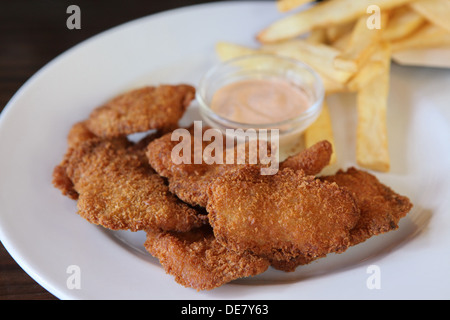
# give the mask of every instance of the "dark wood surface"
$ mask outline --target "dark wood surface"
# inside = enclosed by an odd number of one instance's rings
[[[0,112],[18,89],[22,86],[25,81],[47,63],[61,53],[82,41],[98,33],[125,22],[154,13],[183,6],[216,1],[174,0],[165,0],[161,1],[151,0],[84,0],[80,1],[52,0],[2,0],[0,4]],[[8,253],[4,247],[0,244],[0,300],[44,300],[57,299],[49,293],[24,272]],[[81,10],[81,29],[69,30],[66,25],[66,21],[71,14],[66,13],[68,5],[77,4]]]

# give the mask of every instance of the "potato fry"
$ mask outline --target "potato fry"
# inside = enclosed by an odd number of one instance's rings
[[[342,69],[335,68],[333,61],[340,53],[340,51],[330,46],[323,44],[318,44],[308,43],[307,41],[299,39],[295,39],[274,44],[263,45],[262,48],[263,52],[273,53],[293,58],[304,62],[312,67],[318,72],[339,83],[346,83],[354,73],[354,71],[349,71]]]
[[[387,27],[383,30],[382,35],[382,40],[387,41],[394,41],[405,37],[409,35],[416,30],[426,22],[425,18],[419,14],[408,6],[404,6],[398,8],[394,10],[390,16],[389,21]]]
[[[422,15],[431,23],[435,24],[440,27],[450,32],[450,1],[446,0],[421,0],[411,4],[411,7],[417,12]]]
[[[358,71],[371,54],[377,47],[382,31],[387,24],[388,19],[388,15],[382,12],[381,17],[381,29],[369,29],[367,26],[367,18],[364,16],[358,19],[352,32],[347,48],[339,55],[335,59],[334,64],[337,68],[347,70]]]
[[[427,23],[417,31],[411,35],[403,39],[396,41],[391,42],[392,52],[398,52],[413,49],[417,49],[450,46],[450,32],[448,32],[444,29],[431,23]]]
[[[254,49],[239,45],[227,42],[218,42],[216,45],[215,49],[218,56],[221,61],[224,61],[243,56],[258,53],[259,51],[258,49]]]
[[[389,93],[390,71],[392,54],[411,49],[415,49],[450,46],[450,0],[328,0],[308,7],[275,22],[259,32],[256,37],[262,45],[256,52],[275,54],[290,57],[307,63],[318,72],[323,81],[326,93],[356,92],[358,117],[356,151],[356,161],[362,167],[383,172],[390,170],[386,116]],[[305,133],[305,142],[311,144],[320,139],[332,140],[332,130],[328,110],[328,105],[324,105],[324,111],[314,124]],[[294,0],[278,0],[277,4],[280,11],[284,12],[310,1]],[[381,28],[374,24],[375,20],[379,12],[381,16]],[[297,37],[310,33],[304,40]]]
[[[347,84],[348,90],[352,92],[356,92],[360,89],[369,84],[372,79],[384,71],[384,65],[381,61],[371,60],[366,63],[358,72]]]
[[[305,145],[307,148],[322,140],[326,140],[330,142],[333,148],[333,152],[330,161],[330,165],[336,163],[337,159],[334,136],[329,108],[326,98],[323,104],[322,112],[313,124],[305,130],[304,137]]]
[[[240,45],[228,42],[220,42],[216,44],[216,51],[218,56],[221,61],[224,61],[243,56],[251,54],[266,53],[283,55],[281,53],[267,52],[261,49],[253,49]],[[338,82],[333,79],[330,79],[327,72],[324,74],[317,70],[322,80],[326,93],[331,93],[342,92],[346,91],[346,86],[342,82]]]
[[[314,2],[314,0],[277,0],[276,3],[277,7],[280,12],[286,12],[292,10],[301,6],[302,5],[309,3]]]
[[[351,33],[347,33],[338,38],[337,40],[332,43],[331,44],[332,47],[338,49],[336,50],[344,51],[349,45],[351,37]]]
[[[358,117],[357,134],[356,157],[357,162],[361,167],[382,172],[386,172],[390,170],[390,159],[388,147],[387,125],[386,120],[387,106],[389,93],[390,73],[390,64],[391,58],[389,44],[384,43],[381,53],[384,54],[384,70],[377,75],[365,86],[359,89],[357,96],[357,109]]]
[[[351,80],[347,84],[349,91],[357,91],[368,85],[374,78],[386,70],[390,66],[386,65],[390,61],[386,58],[389,53],[385,51],[389,49],[382,45],[378,45],[370,57],[366,64],[364,64]]]
[[[322,74],[319,73],[323,83],[326,95],[336,93],[340,93],[347,92],[348,88],[346,84],[342,83],[340,83],[327,77],[326,75]]]
[[[327,34],[327,29],[323,28],[319,28],[311,31],[306,40],[308,43],[317,44],[321,44],[319,43],[326,44],[328,41]]]
[[[216,51],[221,61],[225,61],[244,56],[252,55],[265,54],[270,54],[272,53],[264,52],[261,48],[255,49],[240,45],[232,43],[226,42],[220,42],[216,44]],[[248,59],[244,61],[235,64],[236,66],[240,66],[244,68],[251,68],[249,67],[259,68],[272,67],[272,64],[275,64],[275,67],[282,68],[286,68],[281,61],[268,61],[264,59],[263,60],[259,59],[255,56],[255,59]]]
[[[344,36],[345,36],[351,33],[354,28],[355,24],[355,20],[350,22],[336,25],[332,25],[326,28],[323,28],[326,30],[327,38],[330,43],[333,43],[337,41]]]
[[[307,10],[302,11],[277,21],[257,34],[257,39],[263,43],[271,43],[294,38],[318,27],[325,27],[349,22],[367,14],[368,7],[374,5],[379,7],[381,11],[387,10],[411,3],[418,0],[332,0],[319,3]]]

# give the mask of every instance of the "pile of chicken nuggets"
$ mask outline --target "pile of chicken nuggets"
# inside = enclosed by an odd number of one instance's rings
[[[409,199],[396,193],[369,173],[353,168],[328,176],[320,176],[321,170],[329,164],[332,148],[330,142],[322,141],[280,163],[278,172],[273,175],[261,175],[260,164],[175,164],[171,158],[172,149],[179,142],[171,140],[171,132],[178,128],[179,121],[195,96],[195,88],[189,85],[171,85],[149,86],[125,92],[93,110],[87,119],[73,125],[67,137],[68,148],[62,160],[53,170],[53,184],[66,196],[77,201],[78,214],[91,223],[113,230],[145,231],[147,236],[144,246],[149,253],[158,259],[165,270],[181,285],[199,290],[210,290],[236,279],[261,274],[271,267],[288,272],[332,253],[339,253],[375,235],[397,229],[399,220],[411,210],[412,205]],[[140,132],[149,132],[141,141],[133,142],[129,135]]]

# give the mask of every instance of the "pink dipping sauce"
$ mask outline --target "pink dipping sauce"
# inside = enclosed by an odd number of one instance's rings
[[[273,78],[269,79],[253,79],[238,81],[227,85],[221,88],[214,94],[211,104],[211,109],[221,116],[232,121],[249,124],[269,124],[283,121],[298,117],[310,107],[310,102],[306,93],[303,92],[301,88],[281,78]]]

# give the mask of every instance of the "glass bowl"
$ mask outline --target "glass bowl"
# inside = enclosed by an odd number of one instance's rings
[[[202,78],[197,89],[196,98],[199,104],[200,114],[207,125],[220,130],[223,134],[227,134],[227,129],[239,129],[243,130],[252,129],[258,130],[263,129],[278,129],[280,148],[286,148],[295,143],[301,138],[301,134],[315,121],[321,112],[324,96],[324,87],[320,76],[308,65],[300,61],[275,55],[265,54],[255,54],[240,57],[223,62],[210,69]],[[293,117],[289,117],[280,121],[265,123],[256,123],[236,121],[223,116],[211,108],[211,103],[216,92],[220,89],[235,82],[253,79],[282,79],[299,89],[306,96],[309,107],[304,111]],[[277,106],[273,106],[275,111]]]

